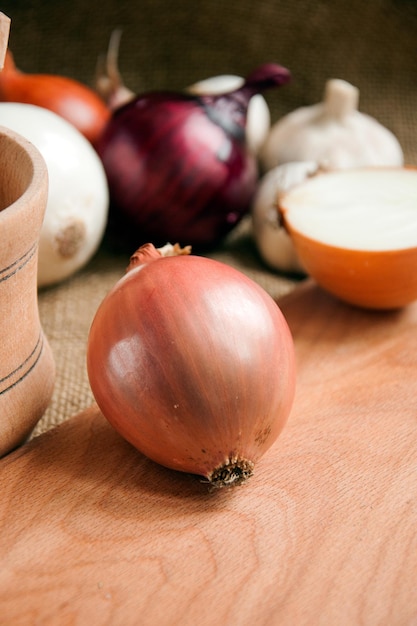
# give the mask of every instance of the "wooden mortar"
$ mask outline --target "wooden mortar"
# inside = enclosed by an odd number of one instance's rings
[[[54,386],[55,366],[50,347],[44,335],[39,318],[37,291],[37,274],[38,242],[47,200],[48,186],[47,167],[38,150],[26,139],[6,128],[0,126],[0,456],[4,455],[26,439],[50,402]]]

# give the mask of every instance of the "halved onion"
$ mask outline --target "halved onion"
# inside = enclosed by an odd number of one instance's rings
[[[313,277],[320,286],[346,302],[366,308],[384,309],[399,308],[417,299],[417,272],[413,270],[417,265],[417,168],[411,167],[386,168],[376,167],[321,173],[282,194],[278,201],[278,208],[284,224],[290,235],[300,259],[309,275]]]

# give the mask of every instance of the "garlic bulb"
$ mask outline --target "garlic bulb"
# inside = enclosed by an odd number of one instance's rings
[[[273,269],[291,273],[305,273],[289,235],[279,221],[277,205],[279,195],[283,192],[302,182],[308,177],[314,175],[319,169],[318,164],[311,162],[295,162],[283,164],[272,169],[261,178],[252,205],[252,229],[254,240],[260,255],[264,262]]]
[[[404,158],[402,149],[394,134],[372,117],[358,111],[359,90],[344,80],[332,79],[326,82],[323,102],[313,105],[299,108],[283,117],[272,126],[259,155],[263,170],[267,171],[280,164],[295,161],[312,160],[327,168],[338,169],[366,166],[402,166]]]
[[[71,124],[56,114],[46,109],[29,104],[11,103],[0,103],[0,123],[25,137],[37,147],[47,164],[49,183],[47,206],[39,240],[38,261],[38,286],[42,287],[60,282],[74,273],[88,262],[98,248],[104,234],[108,215],[109,195],[106,177],[102,164],[96,152],[87,139]]]
[[[267,138],[271,123],[270,110],[264,97],[260,94],[257,94],[251,98],[248,108],[246,131],[246,137],[248,146],[252,153],[256,155]],[[196,95],[207,94],[217,94],[226,93],[236,89],[245,82],[242,77],[234,75],[220,75],[205,79],[188,87],[187,91]]]

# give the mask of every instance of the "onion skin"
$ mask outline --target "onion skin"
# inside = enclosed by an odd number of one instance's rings
[[[109,222],[111,235],[127,248],[148,241],[161,246],[167,241],[177,241],[182,245],[191,244],[195,250],[204,251],[218,244],[249,210],[258,180],[258,168],[256,158],[247,148],[245,141],[245,129],[247,109],[251,97],[264,89],[282,84],[289,80],[289,71],[273,64],[265,64],[251,75],[240,88],[227,94],[194,96],[186,93],[154,92],[140,95],[115,111],[97,145],[97,149],[106,170],[111,198]]]
[[[149,458],[168,468],[201,476],[215,487],[244,482],[251,475],[255,464],[274,442],[286,423],[293,402],[295,387],[295,361],[292,337],[279,307],[261,287],[233,268],[217,261],[197,256],[162,257],[157,251],[153,261],[146,246],[143,264],[137,256],[132,267],[106,297],[98,309],[90,330],[87,353],[87,368],[93,394],[105,417],[122,436]]]
[[[0,101],[7,102],[16,102],[35,105],[48,109],[64,118],[73,125],[94,145],[103,131],[110,117],[111,112],[104,102],[92,89],[77,81],[63,76],[43,74],[27,74],[19,70],[15,65],[12,54],[8,50],[4,68],[0,75]]]

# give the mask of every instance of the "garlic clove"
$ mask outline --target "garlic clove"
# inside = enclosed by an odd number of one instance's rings
[[[299,256],[308,273],[326,290],[350,304],[375,309],[390,309],[404,306],[417,298],[417,274],[411,270],[417,262],[417,168],[409,167],[369,167],[319,174],[284,193],[279,200],[279,210]]]
[[[329,79],[325,86],[323,102],[308,106],[301,107],[289,113],[272,125],[258,158],[265,172],[285,162],[313,160],[333,169],[341,169],[353,167],[376,166],[402,166],[404,161],[403,151],[398,140],[393,133],[371,116],[358,111],[359,91],[356,87],[341,79]]]
[[[253,201],[251,214],[252,220],[252,233],[258,251],[263,261],[272,269],[287,273],[305,274],[305,271],[299,259],[290,236],[280,222],[277,206],[278,198],[280,194],[298,184],[317,172],[319,167],[317,163],[311,162],[292,162],[275,167],[264,175],[260,181]]]
[[[268,135],[271,124],[271,119],[269,107],[264,97],[260,94],[257,94],[251,98],[248,108],[246,130],[247,143],[249,148],[254,155],[258,154]],[[244,82],[244,78],[234,75],[225,74],[211,77],[202,80],[188,87],[186,90],[195,95],[211,94],[215,95],[238,89]]]

